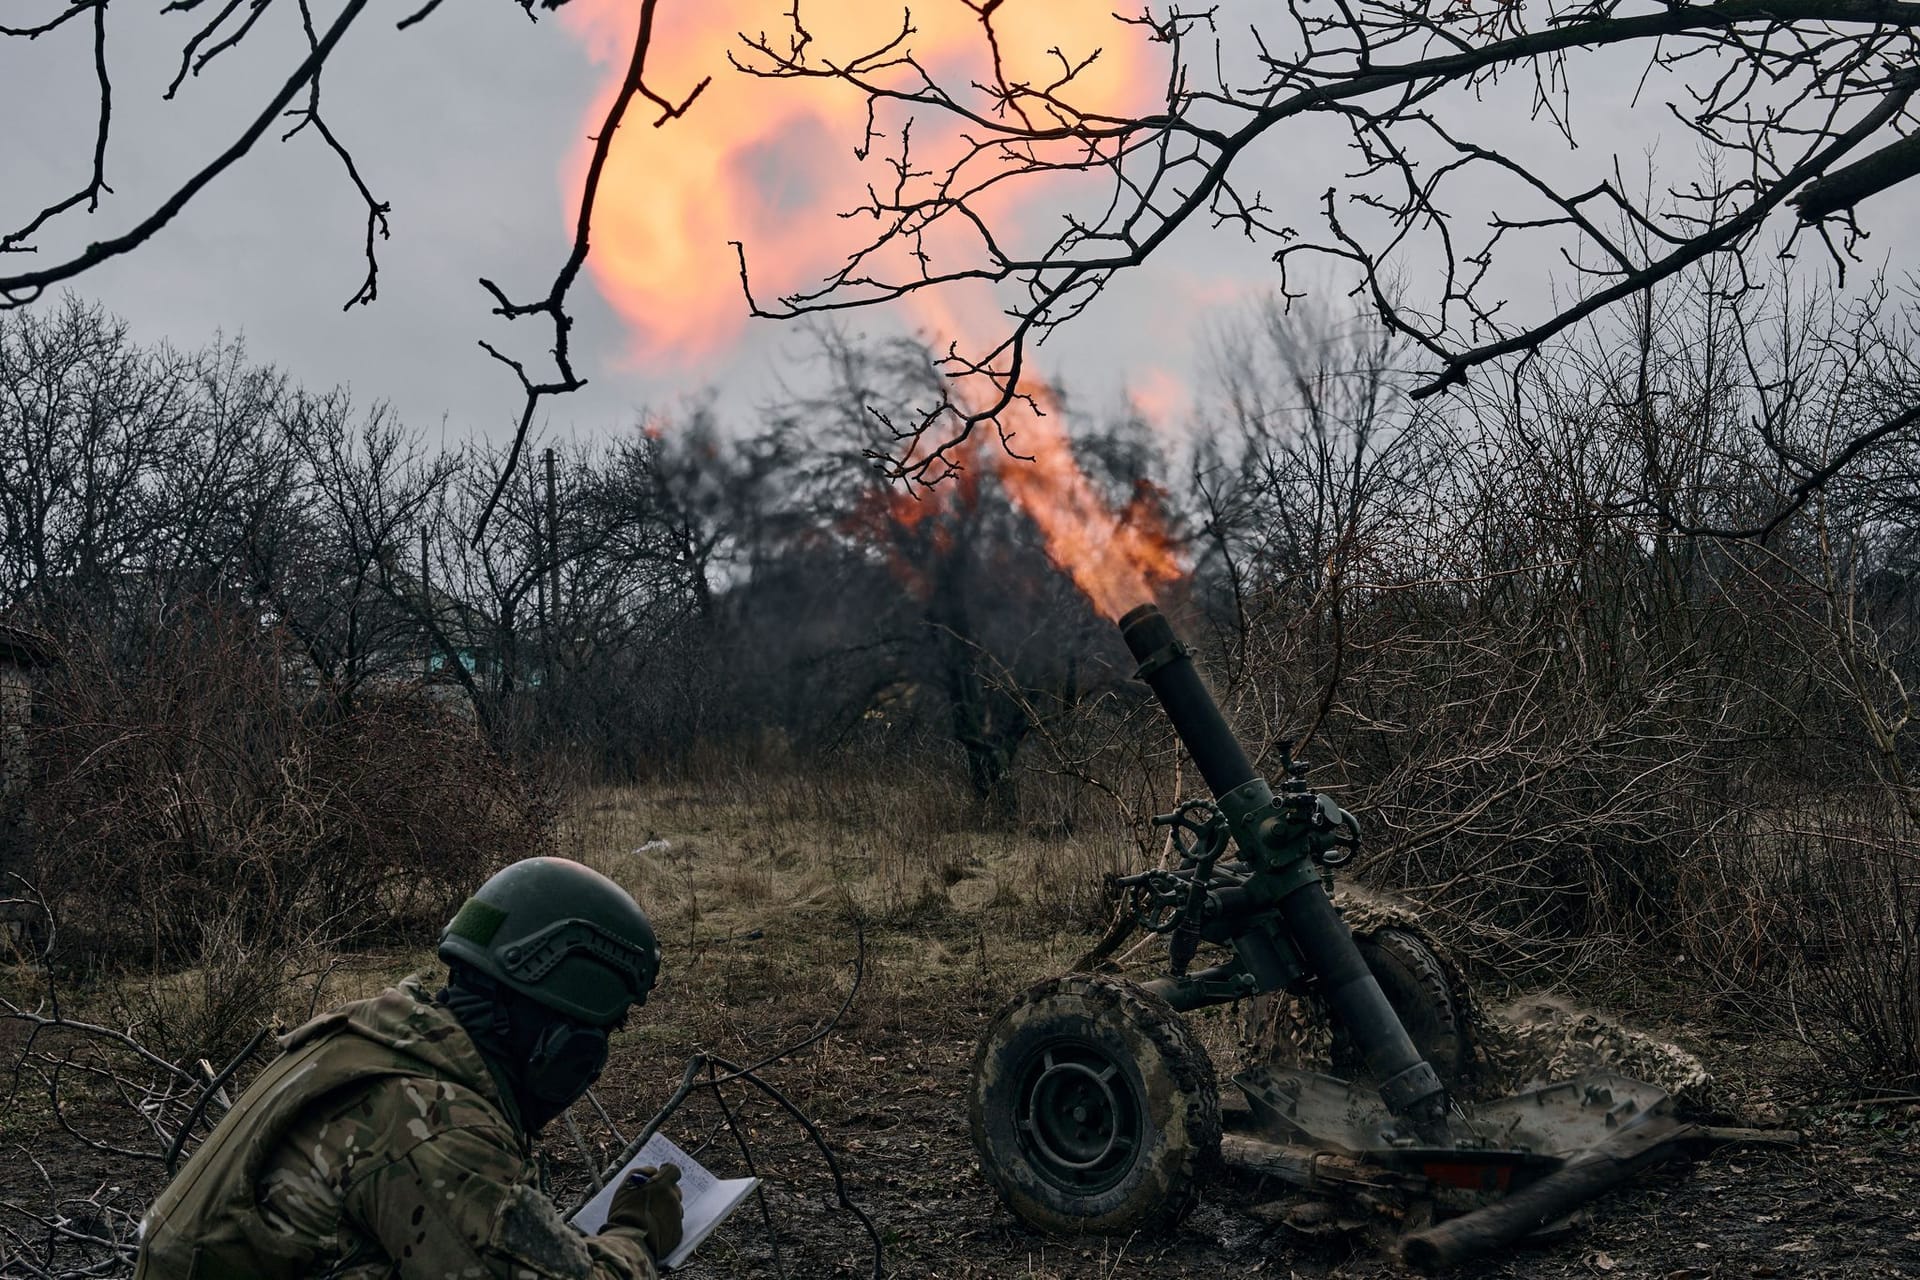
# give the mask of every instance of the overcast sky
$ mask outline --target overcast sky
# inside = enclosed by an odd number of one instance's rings
[[[195,346],[219,331],[244,335],[253,354],[316,386],[349,383],[360,398],[390,400],[412,425],[456,439],[505,436],[518,408],[518,386],[475,345],[482,336],[536,362],[547,338],[532,320],[510,326],[490,317],[476,278],[489,275],[516,297],[540,294],[567,250],[571,191],[563,189],[609,69],[590,58],[588,41],[551,18],[532,25],[513,0],[453,0],[422,27],[401,34],[392,24],[414,4],[378,3],[340,48],[324,79],[328,117],[378,195],[392,202],[393,239],[381,247],[380,299],[370,308],[340,309],[360,281],[363,216],[356,194],[314,137],[259,148],[146,247],[82,278],[76,287],[130,320],[141,337]],[[272,8],[248,42],[187,82],[174,102],[160,100],[198,15],[112,11],[115,124],[107,171],[116,193],[91,217],[71,215],[39,240],[44,259],[127,227],[235,135],[304,53],[291,3]],[[1125,385],[1194,377],[1200,337],[1274,282],[1265,248],[1200,228],[1177,239],[1151,268],[1123,277],[1088,316],[1044,351],[1042,365],[1090,403],[1118,405]],[[593,385],[551,407],[551,430],[599,434],[718,387],[736,414],[769,395],[807,340],[792,326],[749,324],[710,353],[647,349],[586,276],[572,294],[578,367]],[[0,139],[0,221],[13,228],[86,180],[94,104],[88,28],[79,22],[40,42],[0,41],[0,119],[19,122]],[[1455,108],[1490,137],[1528,148],[1544,171],[1575,172],[1618,154],[1630,172],[1654,155],[1667,167],[1693,168],[1693,139],[1671,135],[1658,93],[1630,104],[1637,64],[1588,64],[1576,83],[1583,149],[1575,154],[1520,126],[1526,96],[1517,89]],[[1349,161],[1325,131],[1295,130],[1247,158],[1269,198],[1307,218],[1311,201]],[[1899,192],[1872,207],[1873,257],[1905,273],[1920,204]],[[1522,304],[1544,300],[1553,259],[1546,253],[1507,265],[1505,285]],[[710,242],[752,234],[784,197],[770,188],[760,214],[716,213]],[[777,133],[763,162],[770,186],[808,179],[780,154],[798,135]],[[855,326],[876,331],[920,322],[900,312],[855,315]],[[56,11],[61,0],[7,4],[8,22]],[[741,307],[722,252],[710,288]],[[663,92],[690,81],[696,69],[656,65]],[[740,0],[741,26],[786,7]],[[693,109],[733,110],[720,91]],[[837,155],[858,139],[834,139]],[[338,5],[315,5],[323,21]]]

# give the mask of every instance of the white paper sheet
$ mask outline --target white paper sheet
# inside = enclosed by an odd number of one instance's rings
[[[637,1167],[662,1167],[671,1164],[680,1168],[683,1211],[683,1235],[681,1244],[659,1264],[668,1271],[684,1264],[702,1242],[726,1219],[758,1184],[758,1178],[719,1179],[670,1140],[656,1133],[624,1168],[572,1216],[571,1223],[585,1234],[595,1234],[605,1225],[615,1191]]]

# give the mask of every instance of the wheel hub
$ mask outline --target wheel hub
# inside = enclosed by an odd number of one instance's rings
[[[1029,1160],[1039,1174],[1060,1188],[1080,1194],[1096,1193],[1119,1182],[1130,1168],[1139,1147],[1141,1110],[1128,1072],[1102,1047],[1082,1040],[1058,1040],[1037,1050],[1022,1076],[1016,1112],[1017,1134]]]

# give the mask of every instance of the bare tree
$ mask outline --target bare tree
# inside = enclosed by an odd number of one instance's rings
[[[364,682],[412,673],[417,663],[417,594],[412,554],[417,534],[459,469],[457,458],[428,451],[383,405],[359,412],[343,391],[294,395],[286,403],[281,429],[298,467],[297,505],[277,524],[256,528],[247,545],[252,594],[299,640],[315,670],[334,696],[349,703]]]
[[[869,102],[863,149],[883,150],[892,180],[871,185],[860,213],[879,224],[873,240],[814,288],[753,303],[756,314],[786,316],[860,306],[972,280],[998,283],[1012,323],[980,345],[949,351],[945,371],[983,386],[944,397],[902,428],[889,453],[897,476],[937,479],[945,458],[1025,392],[1030,346],[1082,312],[1118,273],[1156,256],[1183,226],[1206,224],[1271,246],[1281,292],[1292,294],[1295,264],[1314,255],[1341,266],[1383,326],[1414,344],[1426,366],[1416,397],[1459,386],[1476,367],[1532,352],[1576,324],[1710,259],[1726,260],[1738,287],[1776,229],[1789,248],[1809,234],[1844,268],[1864,233],[1853,208],[1920,169],[1910,132],[1920,6],[1864,0],[1634,4],[1613,0],[1551,5],[1441,6],[1344,1],[1271,7],[1152,5],[1118,19],[1111,39],[1157,45],[1161,79],[1145,101],[1114,105],[1088,86],[1100,42],[1056,49],[1052,75],[1019,77],[1000,54],[998,3],[973,4],[993,58],[985,78],[948,78],[917,56],[911,15],[886,39],[860,50],[822,47],[796,3],[786,30],[749,37],[742,68],[759,76],[840,81]],[[1662,106],[1708,158],[1706,176],[1631,185],[1615,161],[1559,182],[1539,162],[1538,143],[1573,145],[1585,85],[1637,79],[1636,97]],[[1261,145],[1306,139],[1322,124],[1346,140],[1350,169],[1320,190],[1318,232],[1293,225],[1262,188]],[[1858,424],[1845,449],[1806,468],[1809,491],[1870,447],[1920,421],[1919,404]],[[1515,314],[1507,290],[1514,266],[1554,259],[1563,265],[1561,289],[1533,314]],[[1472,113],[1465,103],[1483,94],[1531,114],[1535,145],[1515,143],[1515,113]],[[1029,245],[1021,219],[1035,204],[1061,212],[1058,233]],[[945,128],[951,145],[923,141]]]
[[[368,206],[367,277],[347,306],[374,300],[378,268],[372,251],[375,234],[385,235],[388,207],[370,194],[352,159],[321,117],[319,77],[330,53],[367,6],[367,0],[347,0],[326,30],[317,29],[307,0],[293,0],[301,27],[308,51],[264,107],[234,141],[124,234],[91,243],[83,251],[55,264],[0,276],[0,307],[16,307],[37,300],[47,288],[75,278],[99,264],[131,251],[153,237],[223,172],[244,157],[285,114],[298,118],[288,138],[311,127],[343,164]],[[15,228],[0,235],[0,253],[33,252],[35,237],[73,211],[98,212],[103,197],[112,194],[107,161],[113,126],[113,98],[109,51],[109,0],[70,0],[42,21],[21,26],[0,26],[0,37],[39,41],[84,18],[91,30],[92,71],[98,87],[98,110],[89,181],[77,191],[44,207]],[[273,5],[273,0],[227,0],[196,26],[183,43],[179,69],[165,96],[172,99],[190,73],[196,77],[217,58],[243,44]],[[200,0],[170,4],[167,10],[190,13],[201,8]],[[307,94],[304,107],[293,105],[302,90]]]
[[[980,387],[936,396],[881,445],[898,479],[937,480],[972,433],[1025,393],[1030,345],[1081,313],[1118,273],[1156,256],[1182,227],[1205,224],[1271,246],[1283,293],[1303,258],[1331,259],[1356,283],[1382,323],[1422,353],[1422,395],[1461,385],[1477,367],[1536,351],[1545,341],[1701,262],[1722,258],[1741,277],[1775,237],[1789,252],[1808,236],[1844,270],[1865,232],[1855,208],[1920,171],[1911,107],[1920,7],[1900,0],[1826,0],[1430,6],[1383,0],[1265,6],[1148,4],[1077,44],[1063,40],[1044,76],[1008,59],[1001,0],[974,1],[987,73],[948,80],[917,52],[913,14],[867,48],[825,48],[796,0],[783,28],[745,35],[735,68],[756,77],[838,81],[869,102],[868,127],[856,146],[880,168],[861,212],[879,225],[873,241],[813,289],[751,303],[757,314],[784,316],[857,307],[970,280],[1003,286],[1012,324],[977,346],[950,348],[943,369]],[[172,92],[248,43],[276,7],[298,23],[307,52],[241,135],[141,220],[62,262],[0,276],[0,300],[15,306],[143,244],[284,118],[333,156],[365,206],[367,271],[348,306],[376,298],[375,248],[391,212],[321,115],[320,77],[343,33],[364,15],[364,0],[346,0],[327,24],[304,1],[169,7],[193,15]],[[553,330],[549,373],[487,344],[521,385],[524,411],[480,521],[501,501],[541,401],[585,385],[570,356],[567,295],[589,253],[600,172],[636,98],[663,124],[694,107],[707,81],[691,68],[683,91],[663,92],[648,79],[657,0],[636,6],[632,54],[587,165],[570,252],[544,295],[523,302],[484,280],[496,316],[545,318]],[[1588,86],[1632,81],[1648,112],[1682,128],[1706,157],[1706,173],[1630,181],[1615,160],[1557,177],[1538,161],[1542,144],[1575,143]],[[88,30],[100,107],[88,181],[0,236],[0,252],[26,250],[36,235],[108,196],[113,110],[106,0],[71,0],[0,35],[32,41]],[[1351,168],[1319,192],[1318,230],[1307,230],[1263,191],[1262,147],[1312,138],[1319,129],[1345,141]],[[1807,462],[1791,507],[1869,450],[1915,426],[1920,407],[1907,404],[1860,425],[1832,456]],[[1158,80],[1118,104],[1089,88],[1103,45],[1150,50]],[[1507,296],[1515,265],[1558,260],[1564,274],[1553,300],[1520,315]],[[1059,232],[1030,245],[1018,219],[1036,203],[1064,214]],[[1517,108],[1491,123],[1466,105],[1484,94]],[[399,24],[408,28],[443,8],[430,0]],[[1764,534],[1766,520],[1726,531]],[[1515,141],[1522,114],[1536,133]]]
[[[292,463],[278,425],[287,388],[277,372],[251,364],[239,343],[220,342],[192,354],[134,343],[123,323],[70,297],[54,312],[0,316],[0,577],[6,584],[0,603],[56,625],[62,615],[88,615],[101,625],[116,625],[161,601],[194,591],[223,591],[245,576],[243,548],[286,502]]]
[[[374,192],[346,144],[328,125],[322,113],[321,75],[339,42],[368,9],[368,0],[344,0],[330,22],[317,22],[311,0],[291,0],[276,7],[298,27],[307,52],[237,137],[122,234],[89,242],[84,249],[52,264],[0,274],[0,311],[36,302],[49,287],[67,282],[148,242],[225,172],[248,155],[277,124],[291,120],[280,140],[314,136],[339,165],[365,207],[365,274],[343,309],[374,303],[378,295],[377,241],[388,239],[391,206]],[[532,301],[516,302],[493,280],[480,279],[496,315],[509,320],[542,315],[552,324],[552,375],[529,375],[525,364],[482,339],[481,347],[513,372],[525,395],[516,435],[487,501],[477,514],[476,537],[504,494],[541,400],[585,386],[570,360],[568,295],[589,253],[592,219],[601,176],[616,135],[637,97],[659,109],[656,126],[684,114],[708,84],[700,78],[679,101],[668,100],[647,83],[646,68],[659,0],[640,0],[630,63],[599,130],[582,189],[571,250],[544,295]],[[107,179],[114,101],[109,52],[109,0],[67,0],[41,21],[0,26],[0,39],[38,41],[85,22],[91,33],[91,69],[98,88],[98,111],[88,182],[28,216],[13,229],[0,231],[0,255],[33,252],[35,238],[79,209],[92,215],[113,190]],[[188,14],[195,25],[183,40],[178,71],[164,96],[172,99],[187,80],[246,43],[276,6],[274,0],[231,0],[203,6],[202,0],[175,0],[163,12]],[[441,7],[441,0],[426,0],[397,24],[403,30],[423,22]],[[532,18],[536,0],[513,0]],[[567,0],[539,0],[539,8],[556,9]]]

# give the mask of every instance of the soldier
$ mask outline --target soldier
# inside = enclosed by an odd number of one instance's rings
[[[588,1090],[606,1063],[609,1035],[653,986],[661,958],[647,915],[607,877],[566,859],[534,857],[490,877],[442,933],[439,953],[450,969],[448,985],[432,995],[417,979],[319,1017],[285,1038],[282,1055],[258,1077],[147,1213],[135,1280],[282,1280],[310,1276],[420,1280],[651,1280],[681,1237],[679,1170],[670,1165],[619,1189],[602,1232],[587,1238],[568,1226],[538,1185],[530,1139]]]

